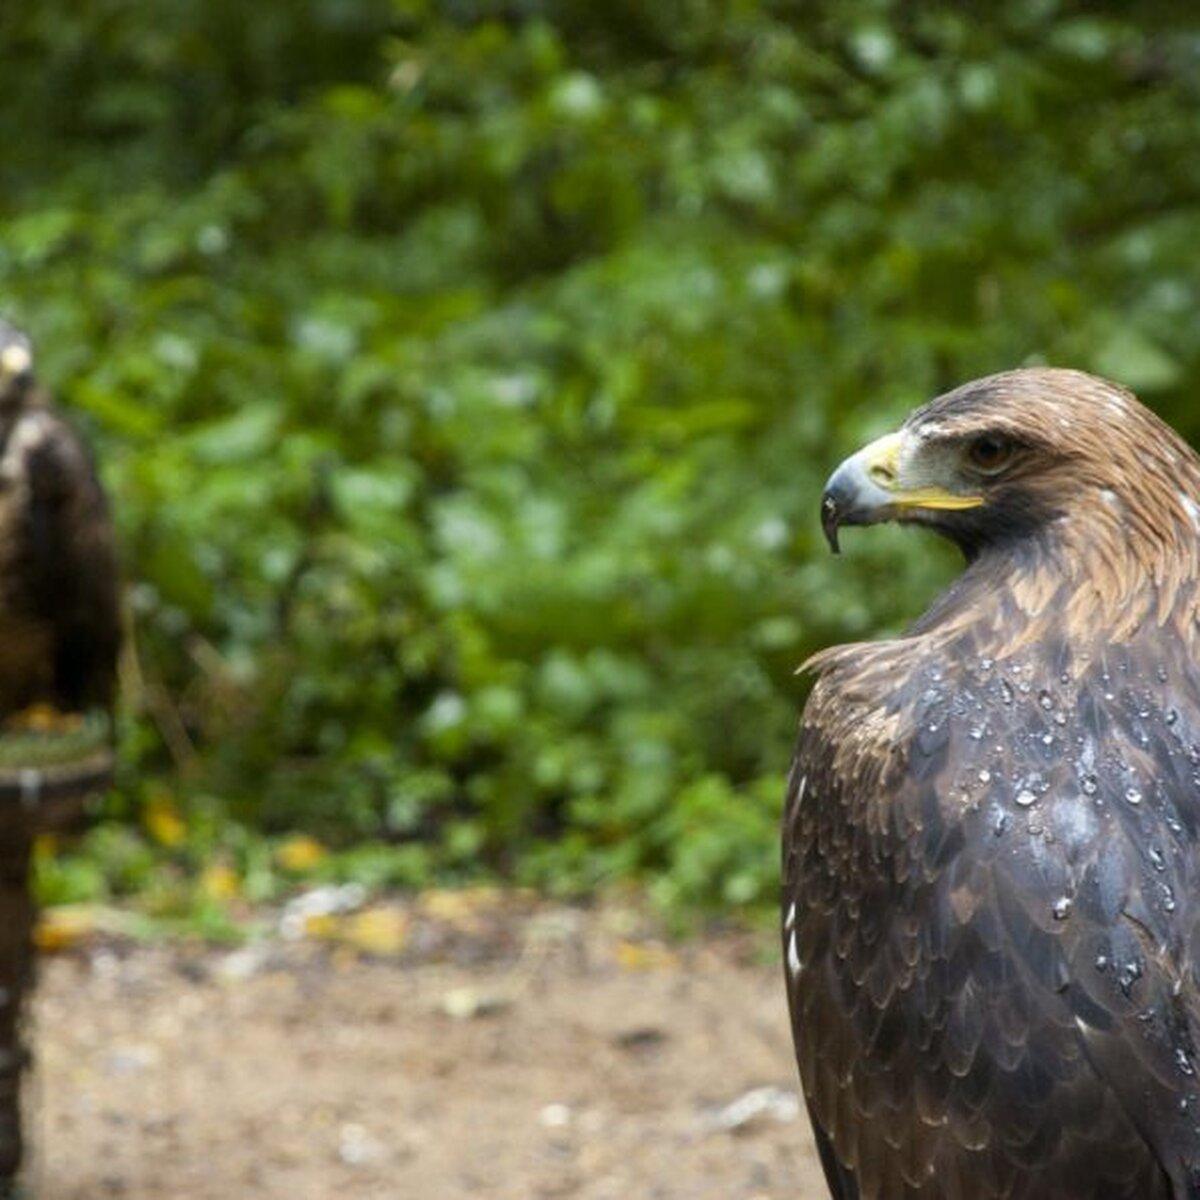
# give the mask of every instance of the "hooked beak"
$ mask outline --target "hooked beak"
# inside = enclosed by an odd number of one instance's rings
[[[879,438],[845,460],[831,475],[826,485],[821,504],[821,519],[823,531],[831,549],[835,554],[839,552],[838,531],[843,525],[868,525],[899,518],[910,510],[936,510],[953,511],[973,508],[984,504],[983,496],[953,492],[938,486],[906,487],[901,479],[902,455],[905,439],[903,430]]]

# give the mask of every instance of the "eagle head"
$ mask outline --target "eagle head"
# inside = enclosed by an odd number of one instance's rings
[[[1069,530],[1072,540],[1122,538],[1162,551],[1194,545],[1200,521],[1200,462],[1174,432],[1122,387],[1079,371],[1030,367],[980,379],[939,397],[914,412],[898,430],[874,441],[844,461],[830,476],[822,501],[822,525],[835,553],[841,526],[895,521],[925,525],[956,542],[970,560],[990,548],[1009,547]]]
[[[15,408],[23,402],[31,389],[34,381],[32,344],[27,336],[8,322],[0,318],[0,409]]]

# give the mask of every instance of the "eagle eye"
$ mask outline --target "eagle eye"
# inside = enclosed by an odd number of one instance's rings
[[[967,457],[970,464],[975,470],[987,475],[997,474],[1009,465],[1018,450],[1016,443],[997,435],[985,434],[975,438],[967,447]]]

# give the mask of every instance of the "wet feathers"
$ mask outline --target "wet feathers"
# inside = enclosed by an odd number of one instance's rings
[[[817,656],[789,782],[783,830],[785,971],[799,1070],[827,1178],[835,1200],[1164,1200],[1200,1196],[1200,460],[1170,429],[1117,386],[1074,372],[1031,369],[984,379],[934,400],[906,422],[878,497],[857,507],[853,524],[885,519],[927,524],[964,548],[966,571],[907,634],[893,641],[839,647]],[[905,507],[909,486],[981,498],[973,507]],[[978,448],[985,437],[1004,445],[1004,466]]]

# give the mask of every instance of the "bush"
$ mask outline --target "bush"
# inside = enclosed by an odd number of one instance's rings
[[[257,5],[47,1],[0,14],[0,125],[6,150],[0,202],[0,305],[36,333],[44,372],[98,445],[123,532],[140,674],[129,695],[127,812],[164,775],[266,832],[301,826],[335,842],[377,837],[426,848],[421,868],[453,876],[491,870],[558,889],[647,876],[670,903],[743,905],[773,894],[775,813],[804,686],[793,671],[818,646],[901,627],[953,567],[942,552],[913,536],[872,535],[835,566],[824,555],[815,513],[822,480],[839,457],[929,395],[982,372],[1044,359],[1121,377],[1189,433],[1200,433],[1190,397],[1200,361],[1197,303],[1197,40],[1181,19],[1084,15],[1073,5],[1031,0],[974,13],[952,4],[673,1],[664,5],[406,0],[269,0]]]

